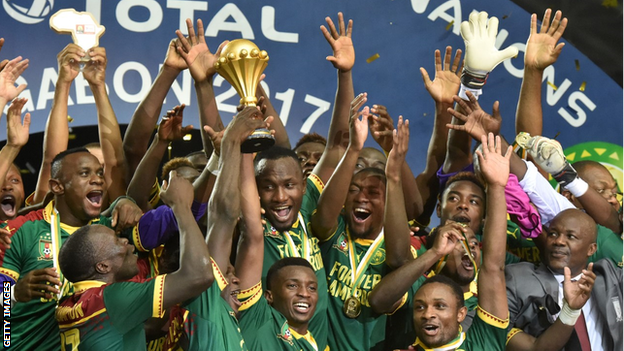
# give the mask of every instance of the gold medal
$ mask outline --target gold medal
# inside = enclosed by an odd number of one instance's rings
[[[345,302],[343,306],[343,311],[348,318],[354,319],[358,317],[360,315],[361,311],[361,304],[358,298],[351,296]]]

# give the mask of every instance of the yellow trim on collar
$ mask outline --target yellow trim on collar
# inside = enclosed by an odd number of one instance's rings
[[[77,294],[82,293],[88,289],[100,287],[107,284],[105,282],[94,280],[85,280],[83,281],[77,282],[73,284],[74,288],[74,293]]]

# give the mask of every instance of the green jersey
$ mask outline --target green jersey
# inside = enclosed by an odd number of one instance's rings
[[[460,331],[459,337],[447,344],[434,349],[430,348],[417,338],[415,343],[408,350],[427,351],[442,350],[473,351],[504,351],[505,347],[507,330],[509,323],[508,319],[502,320],[490,314],[482,309],[478,305],[475,319],[467,332]]]
[[[308,177],[306,191],[297,220],[287,233],[277,231],[267,219],[264,228],[264,256],[262,278],[262,286],[266,286],[266,276],[270,267],[277,261],[285,257],[301,257],[307,259],[314,269],[317,277],[319,295],[315,313],[309,325],[310,330],[315,337],[321,351],[327,345],[328,326],[327,307],[328,302],[326,273],[324,268],[318,239],[312,236],[309,225],[313,213],[316,209],[323,186],[322,182],[316,175],[312,174]],[[244,299],[248,296],[240,294],[239,299]]]
[[[195,298],[189,301],[182,306],[175,306],[170,313],[170,324],[169,331],[162,350],[230,350],[244,351],[248,350],[243,339],[235,313],[229,304],[221,297],[221,293],[228,283],[213,259],[212,267],[215,280],[211,287]]]
[[[248,290],[250,298],[244,301],[240,309],[240,326],[244,338],[249,345],[250,350],[259,351],[329,351],[325,347],[321,349],[309,328],[305,335],[301,335],[291,328],[290,328],[286,319],[283,315],[269,305],[262,293],[262,288],[260,283]]]
[[[99,281],[82,281],[74,284],[75,294],[61,302],[56,311],[56,319],[59,324],[61,335],[62,350],[146,350],[144,323],[150,317],[160,318],[164,315],[163,297],[164,281],[167,275],[161,275],[149,280],[135,279],[129,281],[114,283],[108,285]]]
[[[524,238],[521,233],[519,226],[515,223],[508,219],[507,222],[507,250],[516,256],[522,261],[536,263],[540,263],[540,252],[531,238]],[[509,262],[505,263],[509,265]]]
[[[20,277],[36,269],[53,268],[53,255],[51,229],[51,216],[54,210],[54,202],[52,201],[43,209],[29,215],[34,217],[22,224],[11,238],[11,249],[6,250],[0,273],[5,274],[17,282]],[[38,298],[25,303],[19,302],[14,305],[9,320],[11,324],[11,346],[17,350],[61,350],[58,326],[54,318],[54,312],[57,305],[57,299],[55,295],[52,299]],[[60,223],[60,230],[61,244],[79,227],[73,227]],[[61,288],[63,297],[73,294],[73,285],[64,279]],[[101,224],[110,227],[110,218],[102,216],[93,220],[89,224]],[[6,228],[11,228],[10,220]]]
[[[336,231],[329,240],[321,244],[324,262],[327,269],[327,274],[330,304],[328,309],[330,326],[329,346],[331,350],[382,350],[385,338],[386,315],[380,315],[373,312],[368,301],[368,296],[375,286],[390,269],[385,263],[385,248],[382,232],[376,240],[358,239],[351,237],[344,217],[340,215]],[[346,301],[353,296],[359,301],[361,312],[356,318],[348,318],[343,310]],[[353,279],[354,271],[360,273]],[[361,269],[356,268],[361,262]],[[405,295],[401,305],[406,301]]]

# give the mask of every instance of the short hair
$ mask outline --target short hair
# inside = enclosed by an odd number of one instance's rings
[[[457,301],[458,308],[465,306],[464,298],[464,294],[462,288],[454,281],[450,278],[439,274],[437,274],[432,277],[426,279],[419,288],[420,289],[428,284],[434,283],[438,283],[446,285],[451,288],[451,290]]]
[[[187,158],[197,155],[203,155],[204,157],[208,157],[207,156],[204,150],[199,150],[190,153],[185,156]]]
[[[65,157],[71,154],[83,152],[91,154],[87,148],[83,147],[78,147],[76,148],[68,149],[61,152],[55,156],[51,164],[51,168],[50,177],[52,179],[58,179],[58,177],[62,168],[62,162]]]
[[[257,154],[254,160],[255,175],[258,176],[259,171],[258,168],[258,164],[263,160],[277,160],[282,158],[286,158],[290,157],[295,161],[298,168],[302,172],[301,166],[298,157],[294,151],[290,149],[278,146],[274,146],[270,148],[262,151]]]
[[[97,252],[90,238],[89,234],[92,229],[92,225],[85,225],[77,230],[65,240],[59,251],[58,261],[61,272],[69,281],[73,283],[88,279],[94,275],[97,262]]]
[[[385,171],[375,167],[368,167],[360,170],[356,173],[353,175],[352,179],[356,177],[356,175],[367,173],[372,176],[376,176],[380,178],[384,184],[385,186],[387,182]]]
[[[162,180],[167,180],[170,172],[174,170],[178,169],[182,167],[189,167],[195,169],[195,167],[192,162],[185,157],[177,157],[170,160],[163,165],[162,174]]]
[[[323,145],[326,146],[327,142],[326,138],[314,132],[313,133],[309,133],[302,136],[296,144],[293,150],[295,150],[303,144],[308,143],[318,143]]]
[[[283,268],[290,266],[297,266],[306,267],[312,270],[312,272],[315,272],[311,264],[305,259],[298,257],[285,257],[275,262],[269,269],[267,273],[266,280],[266,290],[271,290],[272,282],[275,278],[278,272]]]
[[[484,194],[486,193],[485,186],[481,180],[472,172],[467,172],[463,171],[465,172],[460,172],[448,178],[445,187],[441,190],[440,194],[443,194],[445,190],[449,188],[452,183],[459,181],[469,181],[475,184],[481,189]]]

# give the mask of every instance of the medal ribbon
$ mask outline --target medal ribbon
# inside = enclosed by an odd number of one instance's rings
[[[301,239],[302,243],[303,254],[303,258],[310,262],[310,253],[311,247],[305,226],[305,223],[300,212],[298,215],[299,226],[303,229],[303,234]],[[283,234],[286,239],[291,257],[302,257],[297,248],[289,232],[285,231]]]
[[[381,232],[369,247],[364,255],[356,267],[356,252],[354,242],[351,237],[349,232],[347,228],[347,233],[349,256],[349,260],[351,268],[352,285],[351,294],[353,297],[355,293],[355,289],[359,284],[359,282],[364,278],[364,273],[369,265],[371,259],[378,250],[384,241],[384,232],[382,227]]]
[[[59,288],[60,293],[57,296],[57,303],[61,298],[67,281],[65,280],[59,267],[58,260],[58,254],[60,249],[61,241],[61,236],[60,217],[57,210],[54,205],[51,215],[50,219],[51,229],[52,249],[53,255],[52,259],[53,261],[53,266],[56,270],[59,275],[59,279],[62,285]]]

